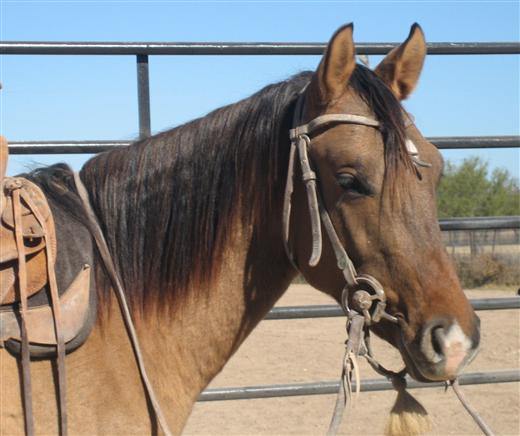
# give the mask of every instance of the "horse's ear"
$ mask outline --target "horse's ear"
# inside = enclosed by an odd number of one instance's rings
[[[376,67],[375,72],[391,89],[399,100],[405,99],[411,94],[417,83],[423,66],[427,50],[424,34],[420,26],[416,22],[411,28],[409,36],[404,43],[390,51],[380,64]]]
[[[332,37],[328,45],[317,71],[317,78],[320,96],[322,100],[326,102],[339,97],[345,92],[348,81],[355,67],[356,62],[355,57],[355,49],[352,36],[353,34],[353,22],[338,29]]]

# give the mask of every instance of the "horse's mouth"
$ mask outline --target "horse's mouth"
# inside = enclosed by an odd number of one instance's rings
[[[417,381],[425,383],[437,382],[440,380],[436,380],[428,378],[420,371],[414,360],[411,356],[403,341],[401,340],[398,347],[402,358],[405,364],[406,370],[411,377]]]

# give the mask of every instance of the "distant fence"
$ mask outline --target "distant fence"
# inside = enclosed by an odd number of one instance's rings
[[[327,45],[320,43],[160,43],[152,42],[132,43],[120,42],[112,43],[90,42],[0,42],[0,55],[131,55],[136,57],[139,131],[141,139],[151,134],[149,79],[149,69],[148,60],[150,55],[321,55]],[[316,383],[209,389],[201,394],[199,401],[261,398],[296,395],[330,394],[338,392],[339,382],[318,382]],[[42,154],[95,153],[129,145],[128,141],[110,140],[70,141],[45,141],[32,140],[10,142],[9,149],[11,154]],[[492,43],[472,42],[428,43],[428,55],[520,55],[520,42],[496,42]],[[520,136],[467,136],[463,137],[433,137],[427,138],[440,149],[520,147]],[[440,221],[441,230],[452,230],[520,229],[520,217],[486,217],[482,218],[454,218]],[[338,306],[311,306],[304,308],[277,308],[272,310],[266,319],[313,318],[327,316],[342,316]],[[460,379],[461,384],[520,382],[520,369],[502,371],[465,374]],[[519,309],[520,297],[507,299],[472,300],[475,310]],[[357,54],[378,55],[387,54],[397,43],[356,43]],[[370,391],[391,389],[391,383],[383,379],[362,381],[361,390]],[[408,386],[413,388],[437,386],[438,384],[426,384],[410,381]]]

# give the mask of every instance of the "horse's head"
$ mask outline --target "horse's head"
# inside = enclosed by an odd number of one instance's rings
[[[304,103],[301,122],[305,123],[327,114],[350,114],[377,121],[378,126],[352,122],[326,123],[311,132],[308,152],[323,202],[341,242],[359,274],[367,274],[377,279],[383,286],[387,300],[387,312],[399,319],[398,324],[384,320],[372,326],[375,332],[400,350],[409,371],[415,378],[430,380],[452,379],[475,354],[479,341],[479,321],[465,295],[443,245],[436,212],[436,188],[441,176],[443,162],[439,151],[423,137],[399,103],[409,95],[417,83],[426,54],[426,45],[419,25],[414,25],[407,40],[389,53],[373,72],[356,63],[351,24],[340,29],[332,38],[319,66],[303,96]],[[338,268],[332,245],[324,230],[322,258],[315,267],[308,266],[311,244],[305,188],[301,185],[295,185],[294,217],[290,243],[297,265],[310,283],[340,300],[345,278]],[[414,143],[419,155],[413,156],[414,147]]]

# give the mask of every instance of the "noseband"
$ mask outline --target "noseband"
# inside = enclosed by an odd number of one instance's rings
[[[294,187],[294,168],[297,153],[300,164],[302,177],[306,188],[311,225],[312,239],[312,251],[308,262],[309,266],[316,266],[321,258],[322,248],[322,237],[321,224],[325,228],[335,255],[338,267],[343,274],[346,284],[342,292],[341,305],[347,316],[351,315],[351,310],[349,306],[349,292],[354,291],[353,301],[356,310],[363,314],[367,326],[385,319],[396,324],[399,320],[386,312],[386,296],[383,288],[379,281],[370,275],[358,274],[354,265],[339,238],[317,187],[317,176],[311,167],[308,151],[311,145],[311,135],[317,131],[332,127],[338,124],[353,124],[362,125],[372,128],[380,128],[380,123],[376,119],[359,115],[347,114],[328,114],[319,116],[305,124],[301,124],[303,118],[304,98],[305,87],[300,93],[297,100],[293,118],[293,127],[289,132],[291,141],[287,179],[284,198],[283,217],[283,236],[284,246],[288,257],[294,267],[299,270],[289,245],[290,220],[292,196]]]

